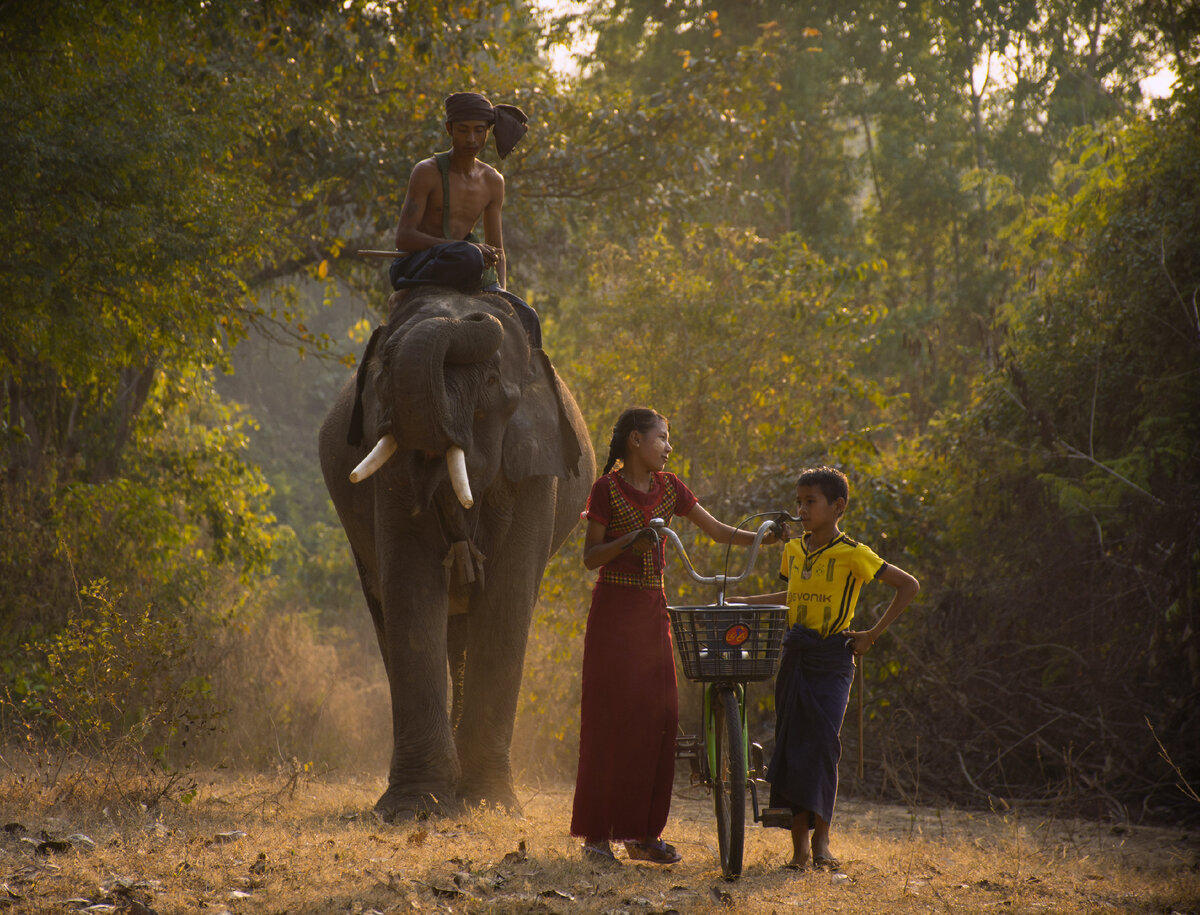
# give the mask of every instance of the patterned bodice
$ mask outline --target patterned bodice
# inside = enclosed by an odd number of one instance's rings
[[[650,507],[634,504],[623,492],[614,475],[608,479],[611,518],[607,526],[608,539],[615,539],[648,526],[651,518],[661,518],[669,524],[676,506],[678,495],[671,475],[661,475],[662,495],[657,503]],[[632,549],[639,553],[640,569],[636,572],[631,570],[628,563],[611,563],[600,569],[599,582],[639,588],[659,589],[663,588],[663,572],[665,543],[660,542],[656,547],[645,541],[641,541]],[[626,568],[613,568],[623,564]]]

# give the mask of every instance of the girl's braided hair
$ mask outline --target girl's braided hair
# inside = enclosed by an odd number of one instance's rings
[[[624,462],[629,435],[635,431],[645,434],[661,421],[669,426],[669,420],[651,408],[628,408],[621,413],[612,431],[607,461],[603,470],[604,475],[610,472],[618,460]]]

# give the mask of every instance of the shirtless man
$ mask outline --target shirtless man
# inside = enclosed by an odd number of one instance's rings
[[[446,129],[451,141],[451,150],[422,160],[413,168],[395,234],[396,249],[408,253],[391,264],[390,276],[394,289],[430,283],[453,286],[467,292],[482,291],[498,293],[512,303],[536,347],[541,347],[540,328],[536,313],[529,305],[506,289],[506,262],[503,240],[502,212],[505,188],[503,176],[493,167],[477,159],[494,127],[498,152],[503,159],[525,132],[526,117],[519,109],[505,105],[494,106],[479,93],[456,93],[446,98]],[[480,242],[472,232],[482,215],[484,240]]]

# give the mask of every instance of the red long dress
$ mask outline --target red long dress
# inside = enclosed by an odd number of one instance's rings
[[[675,764],[675,739],[678,721],[678,699],[672,642],[662,578],[664,543],[655,548],[627,550],[600,569],[587,620],[583,663],[579,762],[570,834],[594,840],[656,838],[662,833],[668,815]],[[606,525],[606,542],[648,525],[650,518],[688,514],[698,501],[686,485],[670,472],[654,473],[652,489],[645,494],[629,486],[615,471],[599,478],[590,492],[585,518]]]

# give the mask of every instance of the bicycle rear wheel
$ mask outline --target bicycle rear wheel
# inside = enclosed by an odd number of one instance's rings
[[[718,827],[718,838],[722,870],[726,878],[733,879],[741,875],[744,844],[747,775],[740,706],[735,688],[720,685],[714,689],[710,735],[714,742],[715,770],[712,774],[715,810]]]

